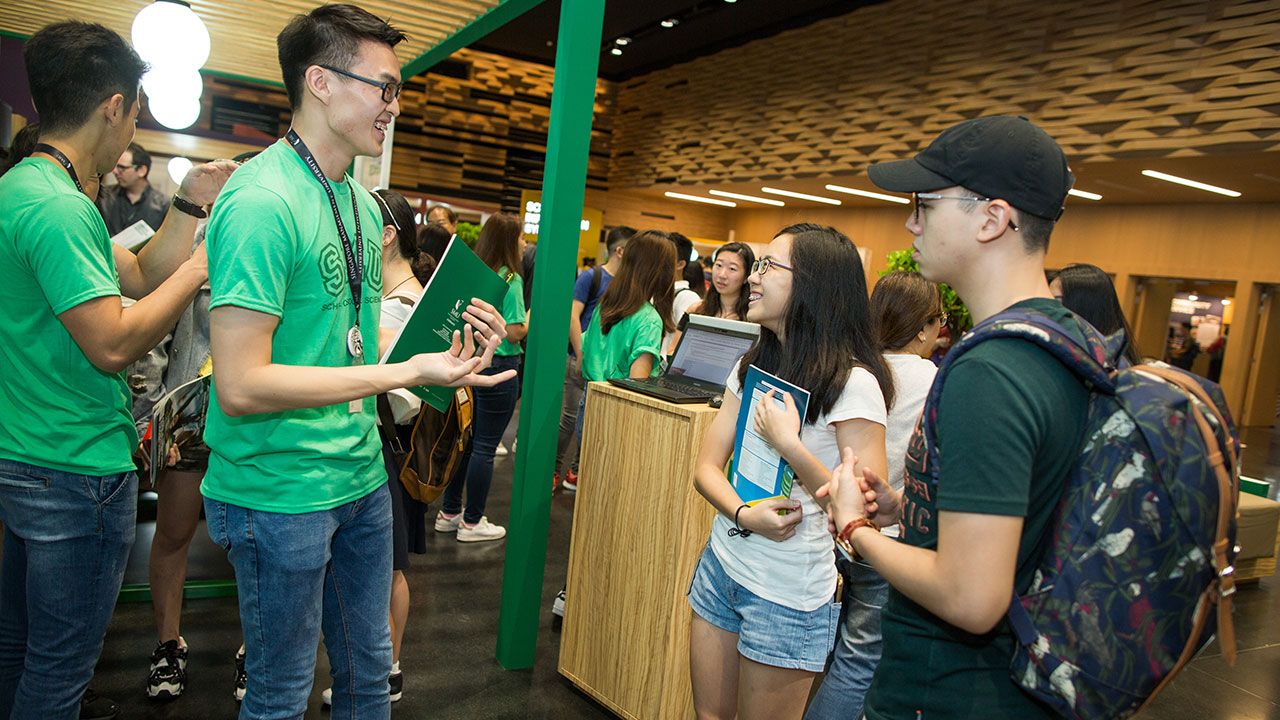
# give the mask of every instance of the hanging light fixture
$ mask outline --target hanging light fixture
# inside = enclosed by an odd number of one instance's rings
[[[131,32],[134,48],[143,59],[154,66],[168,66],[195,69],[202,67],[208,59],[211,45],[208,29],[198,15],[190,8],[189,4],[180,0],[158,0],[140,10],[134,19]]]
[[[179,0],[157,0],[139,11],[132,24],[131,34],[134,50],[152,67],[142,80],[151,113],[157,122],[172,129],[184,129],[195,123],[200,114],[203,83],[198,71],[210,57],[211,41],[207,27],[186,1]]]

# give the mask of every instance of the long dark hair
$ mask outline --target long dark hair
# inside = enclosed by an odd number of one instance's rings
[[[642,308],[645,303],[652,302],[662,320],[664,332],[671,332],[674,328],[671,318],[674,294],[673,280],[676,257],[675,246],[663,231],[649,230],[638,233],[628,241],[619,271],[611,282],[600,300],[598,310],[602,333],[606,334],[617,324]]]
[[[871,319],[864,269],[856,247],[849,238],[834,228],[807,223],[784,227],[774,236],[791,235],[792,288],[784,318],[786,341],[785,346],[773,331],[762,327],[759,340],[742,358],[738,378],[744,383],[748,365],[754,365],[810,391],[811,398],[805,420],[809,424],[815,423],[820,415],[830,411],[843,391],[852,368],[859,366],[869,371],[880,386],[886,407],[891,407],[894,400],[894,388],[890,371],[879,349]]]
[[[407,201],[401,194],[389,189],[380,189],[373,192],[381,213],[382,227],[391,226],[396,229],[396,245],[398,253],[412,264],[420,252],[417,244],[416,231],[413,213]]]
[[[418,230],[417,245],[420,252],[412,263],[413,271],[418,280],[424,285],[429,281],[444,254],[453,235],[447,228],[438,223],[430,223]]]
[[[522,260],[519,249],[519,241],[522,227],[518,219],[513,215],[505,213],[495,213],[489,217],[481,229],[474,246],[475,253],[488,266],[495,271],[505,266],[510,273],[522,273]]]
[[[744,265],[744,280],[734,307],[733,311],[737,319],[745,320],[749,302],[749,292],[746,278],[750,275],[755,259],[754,251],[746,243],[732,242],[719,247],[712,256],[713,262],[724,253],[729,252],[739,255]],[[713,285],[708,289],[699,314],[717,316],[723,311],[722,301],[719,293]]]
[[[1062,302],[1064,306],[1088,322],[1101,333],[1108,336],[1120,331],[1124,333],[1125,344],[1122,353],[1134,365],[1142,362],[1141,356],[1133,343],[1132,332],[1123,313],[1111,278],[1102,269],[1090,264],[1073,264],[1061,270],[1056,277],[1062,288]]]
[[[916,272],[896,271],[883,276],[875,283],[870,302],[871,313],[876,325],[878,342],[882,351],[893,351],[904,347],[915,340],[918,333],[931,321],[943,315],[940,287]]]

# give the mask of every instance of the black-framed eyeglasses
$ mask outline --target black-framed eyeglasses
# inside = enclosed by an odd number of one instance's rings
[[[784,264],[771,257],[766,257],[755,261],[752,265],[750,274],[755,274],[762,277],[767,273],[770,268],[775,267],[791,271],[793,270],[792,266]]]
[[[918,192],[913,194],[913,205],[914,209],[913,222],[916,226],[921,224],[921,201],[953,200],[965,202],[992,202],[995,198],[990,198],[978,196],[952,196],[935,193],[922,193]],[[1015,232],[1019,230],[1017,224],[1010,218],[1008,225]]]
[[[398,98],[403,88],[403,83],[385,81],[381,81],[355,74],[348,71],[327,65],[321,64],[319,67],[344,76],[373,86],[378,87],[382,90],[382,99],[385,103],[389,104]]]
[[[139,164],[125,164],[117,163],[115,166],[115,170],[123,172],[128,170],[138,168],[142,166]]]

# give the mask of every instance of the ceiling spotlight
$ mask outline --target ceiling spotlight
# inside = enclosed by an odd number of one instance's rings
[[[615,44],[619,46],[625,46],[631,43],[631,38],[624,36],[616,39]]]
[[[664,195],[670,198],[696,202],[715,205],[726,207],[736,207],[736,203],[729,201],[669,191],[665,191]]]
[[[1095,201],[1102,199],[1102,195],[1073,188],[1068,191],[1069,195]]]
[[[621,56],[623,53],[622,49],[617,47],[613,47],[610,51],[612,55],[617,56]]]
[[[768,187],[762,187],[761,191],[766,193],[826,204],[838,206],[842,204],[840,200],[832,198],[806,194]]]
[[[1233,303],[1231,299],[1224,299],[1220,302],[1224,307],[1229,306]]]
[[[724,0],[724,2],[728,4],[732,4],[736,3],[737,0]]]
[[[665,28],[672,28],[679,24],[679,20],[675,18],[669,18],[661,21],[660,25]]]
[[[1194,302],[1198,301],[1199,299],[1198,295],[1194,294],[1189,294],[1187,298],[1189,301]]]
[[[786,206],[783,201],[736,193],[714,189],[706,191],[710,194],[717,196],[780,207]]]
[[[825,188],[830,191],[848,194],[891,202],[901,204],[909,204],[911,199],[902,197],[831,184],[826,184]]]
[[[1160,172],[1152,170],[1143,170],[1142,175],[1189,187],[1223,195],[1230,197],[1237,197],[1242,196],[1240,192]]]

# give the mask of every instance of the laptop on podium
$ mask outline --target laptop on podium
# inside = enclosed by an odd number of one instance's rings
[[[688,315],[689,322],[676,348],[671,361],[661,376],[642,379],[621,378],[609,380],[611,384],[675,403],[701,403],[723,393],[728,376],[742,356],[758,340],[759,324],[699,315]]]

